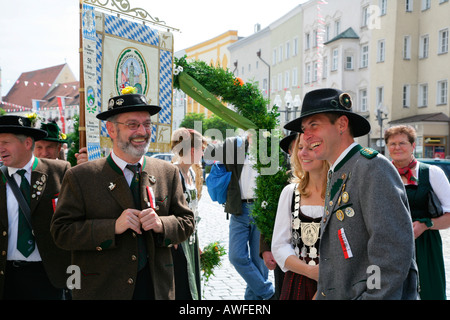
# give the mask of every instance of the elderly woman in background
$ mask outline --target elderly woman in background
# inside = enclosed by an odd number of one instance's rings
[[[201,196],[201,192],[203,184],[203,177],[200,163],[203,155],[203,151],[206,146],[206,139],[198,132],[192,129],[181,128],[173,132],[171,142],[172,151],[175,155],[174,160],[174,164],[178,166],[182,183],[183,189],[189,208],[193,211],[196,225],[194,232],[187,240],[179,245],[172,248],[172,255],[174,260],[175,276],[175,288],[176,300],[201,300],[200,260],[199,256],[200,252],[197,231],[197,225],[200,219],[198,213],[198,202]]]
[[[385,141],[394,165],[398,170],[406,189],[413,223],[416,251],[416,259],[419,271],[420,289],[420,299],[425,300],[446,300],[446,282],[443,255],[442,240],[438,230],[448,228],[450,224],[450,184],[443,170],[439,167],[418,162],[413,155],[416,144],[416,132],[413,127],[401,125],[389,128],[385,133]],[[431,218],[428,211],[428,194],[431,188],[434,191],[441,203],[444,214],[437,218]]]

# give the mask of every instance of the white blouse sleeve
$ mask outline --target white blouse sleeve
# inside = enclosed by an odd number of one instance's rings
[[[439,199],[441,203],[444,212],[450,212],[450,184],[444,172],[440,167],[431,164],[429,171],[429,177],[430,183],[435,193]]]
[[[294,190],[296,184],[288,184],[282,191],[279,199],[275,222],[272,238],[271,250],[275,260],[283,272],[290,271],[285,268],[285,262],[288,257],[296,254],[291,244],[292,220],[291,204]]]

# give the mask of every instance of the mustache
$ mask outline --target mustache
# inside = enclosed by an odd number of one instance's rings
[[[143,134],[138,134],[130,136],[129,140],[131,141],[133,139],[139,138],[143,138],[147,140],[150,138],[150,134],[146,133],[148,134],[142,135]]]

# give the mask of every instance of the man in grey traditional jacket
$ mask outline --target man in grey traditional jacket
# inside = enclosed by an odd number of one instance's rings
[[[366,119],[352,112],[352,101],[350,95],[335,89],[320,89],[308,93],[304,99],[301,116],[286,125],[286,129],[304,133],[305,139],[313,149],[318,159],[330,161],[330,165],[325,202],[325,210],[321,225],[321,234],[319,254],[319,279],[316,299],[417,299],[417,269],[414,257],[414,236],[405,189],[399,175],[391,163],[384,157],[374,150],[362,147],[354,141],[354,137],[362,136],[370,132],[370,125]]]

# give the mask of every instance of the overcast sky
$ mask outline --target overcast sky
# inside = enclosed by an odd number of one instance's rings
[[[21,73],[57,65],[67,62],[78,80],[79,78],[79,0],[0,0],[0,67],[2,71],[2,86],[1,93],[4,97]],[[182,32],[173,31],[175,51],[181,50],[210,39],[229,30],[237,30],[240,37],[250,36],[253,32],[254,25],[258,23],[264,28],[306,0],[227,0],[223,1],[213,0],[130,0],[131,6],[135,8],[139,7],[144,9],[151,15],[165,21],[167,25],[178,29]],[[102,4],[108,0],[101,0]]]

